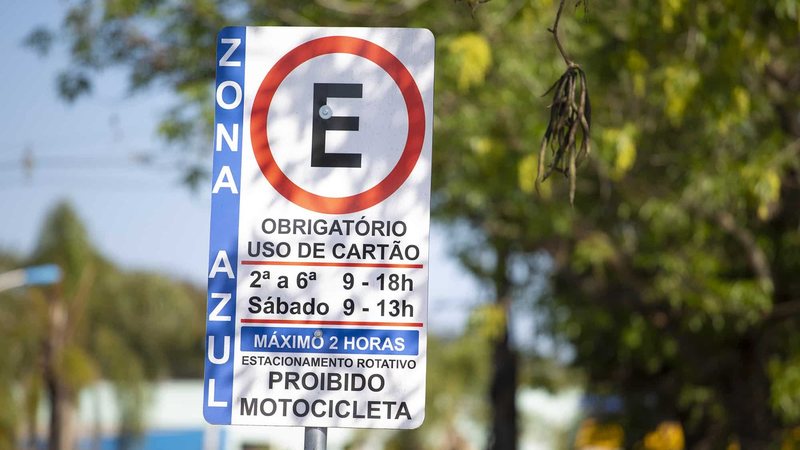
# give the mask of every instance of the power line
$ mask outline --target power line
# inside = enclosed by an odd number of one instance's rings
[[[159,160],[153,153],[145,152],[133,152],[126,155],[104,155],[82,154],[65,155],[61,154],[38,156],[28,149],[19,158],[7,158],[0,161],[0,171],[15,171],[22,170],[29,178],[35,170],[93,170],[126,169],[140,168],[161,171],[180,171],[175,163],[166,163]]]
[[[184,187],[179,180],[173,179],[163,180],[163,183],[154,182],[154,179],[117,178],[95,179],[89,179],[81,178],[68,180],[49,178],[42,180],[0,180],[0,191],[6,192],[18,190],[41,189],[48,189],[52,188],[76,190],[91,190],[97,192],[108,193],[142,191],[163,191],[167,189],[175,189]]]
[[[178,160],[164,161],[152,152],[144,151],[132,151],[125,154],[104,154],[82,153],[77,154],[49,153],[42,155],[35,153],[31,147],[26,147],[19,157],[0,159],[0,191],[51,188],[86,189],[105,192],[118,192],[167,189],[181,185],[181,178],[185,171]]]

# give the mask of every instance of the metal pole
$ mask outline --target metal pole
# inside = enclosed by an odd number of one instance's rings
[[[315,427],[305,427],[304,450],[327,450],[327,428]]]

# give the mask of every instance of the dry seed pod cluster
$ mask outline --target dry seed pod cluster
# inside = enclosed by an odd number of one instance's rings
[[[550,107],[550,119],[542,141],[539,153],[537,178],[536,183],[537,187],[555,171],[563,174],[570,179],[570,203],[573,204],[576,186],[576,168],[590,152],[591,105],[584,71],[577,64],[570,64],[566,71],[552,87],[545,94],[553,93],[553,99]],[[548,148],[552,156],[551,162],[546,163],[546,157]]]
[[[566,71],[544,95],[553,92],[553,101],[549,107],[551,111],[549,122],[540,147],[536,180],[536,189],[555,171],[563,174],[570,180],[570,204],[573,204],[576,188],[576,168],[590,152],[591,108],[585,72],[569,58],[559,38],[558,27],[566,0],[560,0],[553,27],[549,30],[552,34],[557,47],[567,66]],[[586,14],[587,0],[578,0],[575,5],[576,8],[582,4]],[[548,148],[552,156],[551,161],[546,163]]]

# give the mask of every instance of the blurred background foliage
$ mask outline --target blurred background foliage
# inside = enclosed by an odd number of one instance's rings
[[[0,341],[7,350],[0,362],[0,394],[6,406],[0,422],[0,448],[18,448],[34,437],[43,424],[38,423],[37,414],[42,402],[55,403],[65,410],[62,420],[69,422],[81,390],[102,379],[115,384],[120,410],[120,431],[133,437],[141,431],[147,381],[167,377],[202,377],[202,358],[205,309],[204,292],[196,287],[170,280],[156,274],[123,271],[102,256],[94,246],[84,226],[68,203],[62,203],[51,211],[41,229],[36,249],[30,257],[19,257],[5,253],[0,256],[0,272],[41,263],[55,263],[61,267],[64,279],[56,286],[32,287],[0,293]]]
[[[589,392],[622,398],[625,447],[647,446],[646,434],[666,421],[682,424],[688,448],[718,449],[733,443],[747,449],[765,449],[788,441],[800,419],[800,278],[800,70],[800,7],[796,0],[621,0],[591,0],[586,10],[567,8],[559,28],[568,53],[587,73],[593,108],[593,154],[579,170],[574,208],[566,202],[568,183],[554,176],[535,194],[536,154],[549,115],[543,95],[564,69],[549,32],[557,5],[553,0],[446,1],[442,0],[363,1],[353,0],[84,0],[74,1],[59,30],[34,29],[27,43],[43,52],[53,45],[66,45],[74,60],[57,81],[67,101],[91,92],[92,81],[111,65],[129,68],[131,90],[163,85],[177,93],[176,107],[166,113],[160,129],[166,140],[198,154],[208,152],[212,120],[215,32],[225,25],[394,26],[431,28],[437,39],[433,189],[434,218],[464,232],[454,233],[462,263],[492,291],[491,307],[481,309],[481,329],[468,330],[487,339],[485,367],[490,403],[490,448],[516,448],[517,424],[513,392],[521,382],[518,349],[509,338],[509,310],[522,302],[537,313],[536,339],[558,349],[538,355],[580,370]],[[100,329],[75,334],[75,364],[94,376],[114,371],[86,351]],[[131,331],[130,339],[107,340],[132,355],[158,348],[121,324],[104,327],[110,335]],[[199,181],[207,170],[202,160],[185,174],[188,183]],[[74,275],[63,286],[66,298],[80,288],[80,276]],[[87,251],[76,248],[65,264],[88,262]],[[159,308],[144,301],[141,310],[121,302],[126,311],[148,313]],[[142,359],[138,372],[152,375],[158,366]],[[160,317],[159,329],[169,334],[169,318]],[[95,281],[107,266],[96,262]]]

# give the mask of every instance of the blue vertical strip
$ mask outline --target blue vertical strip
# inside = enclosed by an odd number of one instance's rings
[[[214,152],[213,162],[207,307],[207,321],[204,394],[204,417],[210,424],[230,424],[233,404],[233,390],[237,278],[241,166],[244,100],[245,47],[246,27],[229,27],[221,30],[217,38]],[[220,127],[224,127],[226,135],[218,136]],[[228,143],[231,137],[234,141],[234,147]]]

